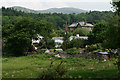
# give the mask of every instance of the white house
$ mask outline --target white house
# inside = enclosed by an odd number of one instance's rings
[[[74,39],[83,39],[87,40],[89,38],[86,36],[79,36],[79,34],[75,35],[77,36],[70,36],[69,39],[70,41]]]
[[[56,46],[54,47],[59,48],[63,42],[63,38],[65,37],[54,37],[51,39],[55,40]]]
[[[32,38],[32,45],[35,44],[39,44],[39,43],[44,37],[38,34],[37,33],[37,38]]]

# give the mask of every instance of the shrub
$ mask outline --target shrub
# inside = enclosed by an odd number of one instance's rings
[[[77,50],[77,48],[75,47],[73,47],[73,50]]]
[[[4,42],[2,45],[2,52],[6,52],[6,47],[5,49],[6,44]]]
[[[13,34],[10,35],[12,36],[9,36],[6,42],[5,48],[6,48],[7,53],[14,55],[19,56],[24,54],[25,51],[26,53],[31,45],[31,39],[27,37],[28,35],[23,32],[24,33],[16,34],[11,35]]]
[[[45,50],[38,49],[37,52],[38,53],[42,54],[43,52],[44,54]]]
[[[104,49],[101,44],[102,43],[98,43],[96,44],[88,45],[88,46],[86,50],[89,52],[89,51],[96,52],[100,52],[104,51]]]
[[[41,40],[39,44],[38,44],[40,47],[41,48],[54,49],[55,47],[55,41],[51,39],[48,38],[48,39]]]
[[[97,50],[93,50],[94,53],[98,52],[102,52],[104,50],[98,49]]]
[[[86,28],[78,28],[74,31],[73,35],[79,34],[81,36],[87,36],[89,32],[90,31]]]
[[[74,39],[70,41],[64,41],[62,45],[62,49],[64,50],[75,47],[78,48],[84,48],[87,43],[87,40],[81,39]]]
[[[57,50],[56,49],[55,54],[57,54],[62,51],[59,50]]]
[[[103,49],[102,44],[100,43],[98,43],[96,44],[98,49]]]
[[[44,74],[40,75],[40,79],[48,79],[53,80],[57,78],[62,78],[62,76],[64,76],[66,74],[67,70],[62,66],[63,62],[64,61],[59,62],[61,63],[59,64],[55,67],[53,65],[54,61],[51,61],[51,63],[49,67],[48,66],[47,70],[43,71],[43,73]]]
[[[49,49],[50,52],[54,52],[54,49]]]
[[[78,54],[79,52],[79,50],[75,48],[70,48],[72,49],[68,49],[66,50],[67,54],[72,54],[70,55],[74,54]]]
[[[97,49],[97,46],[92,44],[93,45],[89,45],[87,48],[88,51],[92,51]]]

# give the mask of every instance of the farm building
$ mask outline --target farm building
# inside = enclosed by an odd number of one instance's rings
[[[95,59],[105,61],[109,60],[109,53],[107,52],[98,52],[93,54],[95,54]]]

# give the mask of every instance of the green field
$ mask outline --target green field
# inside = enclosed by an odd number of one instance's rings
[[[35,54],[37,55],[33,55],[18,57],[4,57],[3,55],[2,62],[2,77],[5,78],[40,78],[42,76],[58,77],[67,78],[117,78],[117,74],[118,70],[117,71],[117,66],[113,64],[116,61],[108,61],[104,62],[96,60],[91,59],[77,58],[56,58],[51,55],[47,55],[43,54],[44,55],[39,55]],[[61,61],[64,61],[61,66],[59,66],[60,68],[58,69],[58,65],[59,65]],[[58,75],[60,72],[64,74],[62,76]],[[53,63],[50,68],[51,61],[53,61]],[[58,71],[57,73],[57,69]]]

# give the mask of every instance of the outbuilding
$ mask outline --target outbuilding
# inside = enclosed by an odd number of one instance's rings
[[[109,60],[109,53],[107,52],[98,52],[93,54],[95,54],[95,59],[105,61]]]

